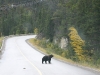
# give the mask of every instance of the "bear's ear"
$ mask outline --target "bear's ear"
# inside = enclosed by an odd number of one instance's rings
[[[52,57],[55,56],[51,54]]]

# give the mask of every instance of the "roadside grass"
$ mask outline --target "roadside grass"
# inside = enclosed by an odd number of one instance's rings
[[[3,38],[5,37],[0,37],[0,47],[1,49]]]
[[[52,52],[46,48],[42,48],[42,47],[36,44],[37,43],[33,41],[33,37],[32,39],[29,39],[28,42],[33,46],[40,52],[46,55],[51,54],[53,54],[55,59],[65,62],[71,64],[81,67],[85,68],[99,72],[100,72],[100,66],[98,66],[85,62],[75,62],[70,59],[68,59],[60,55],[56,54]]]

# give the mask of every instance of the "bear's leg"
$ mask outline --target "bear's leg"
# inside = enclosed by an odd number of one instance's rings
[[[47,61],[45,61],[45,64],[47,64]]]
[[[42,65],[44,61],[44,58],[42,58]]]
[[[43,61],[42,59],[42,63],[43,65]]]
[[[51,63],[50,59],[49,61],[48,61],[50,65]]]
[[[49,65],[51,63],[51,59],[49,57],[48,63],[49,61]]]

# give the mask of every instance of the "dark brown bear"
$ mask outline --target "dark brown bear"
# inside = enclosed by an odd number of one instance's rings
[[[45,60],[46,65],[48,60],[49,64],[51,63],[51,58],[54,56],[52,55],[45,55],[42,59],[42,65]]]

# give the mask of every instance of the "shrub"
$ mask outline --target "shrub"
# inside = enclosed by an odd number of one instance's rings
[[[84,46],[84,42],[78,34],[77,30],[73,27],[71,27],[69,28],[70,32],[68,35],[70,39],[70,43],[72,47],[75,52],[76,56],[78,56],[79,60],[84,60],[85,56],[83,54],[84,52],[82,48]]]
[[[66,53],[64,52],[62,52],[61,56],[64,57],[66,56]]]

